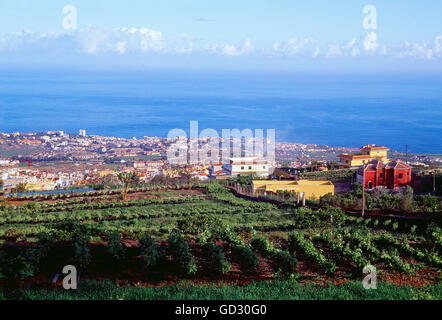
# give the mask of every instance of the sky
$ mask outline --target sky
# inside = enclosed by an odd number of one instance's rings
[[[13,0],[0,0],[0,66],[40,66],[55,67],[68,66],[128,68],[147,67],[180,68],[205,68],[296,69],[351,71],[355,69],[376,70],[401,70],[442,71],[442,1],[438,0],[381,0],[312,0],[308,1],[292,0],[125,0]]]

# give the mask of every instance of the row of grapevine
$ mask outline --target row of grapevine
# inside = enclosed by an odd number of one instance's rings
[[[305,255],[312,260],[321,267],[329,274],[334,273],[336,269],[336,265],[334,261],[331,261],[325,257],[323,253],[318,249],[315,246],[312,241],[305,239],[304,234],[299,232],[295,232],[290,234],[289,239],[289,248],[290,252],[295,252],[296,249],[298,249]]]

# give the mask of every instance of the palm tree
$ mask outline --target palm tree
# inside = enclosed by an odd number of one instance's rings
[[[123,201],[125,201],[127,196],[128,190],[131,184],[136,183],[139,181],[139,178],[137,174],[133,172],[128,172],[124,173],[120,173],[118,176],[119,181],[122,183],[122,195]]]

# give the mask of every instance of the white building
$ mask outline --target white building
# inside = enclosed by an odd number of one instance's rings
[[[256,175],[262,177],[266,177],[270,174],[269,165],[268,161],[263,159],[259,159],[255,157],[246,157],[242,158],[230,158],[229,164],[225,164],[223,168],[224,168],[227,173],[234,177],[245,175]]]
[[[87,136],[86,135],[86,130],[80,129],[79,131],[79,135],[83,137]]]
[[[0,159],[0,166],[8,166],[10,163],[10,161],[6,159]]]

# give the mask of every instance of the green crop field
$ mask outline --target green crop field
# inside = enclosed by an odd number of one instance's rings
[[[437,221],[403,219],[396,217],[361,217],[349,214],[328,203],[324,206],[298,207],[293,203],[274,204],[247,200],[237,197],[226,187],[216,184],[203,184],[198,186],[133,190],[131,200],[123,201],[115,198],[118,190],[98,191],[73,195],[21,197],[7,199],[0,208],[0,298],[39,299],[118,299],[122,293],[126,299],[200,299],[204,297],[216,299],[382,299],[441,299],[440,281],[442,232]],[[64,265],[75,265],[83,275],[79,290],[72,294],[62,290],[59,283],[52,288],[51,281],[54,275],[61,272]],[[366,265],[375,265],[379,283],[378,291],[370,293],[362,287],[363,270]]]

